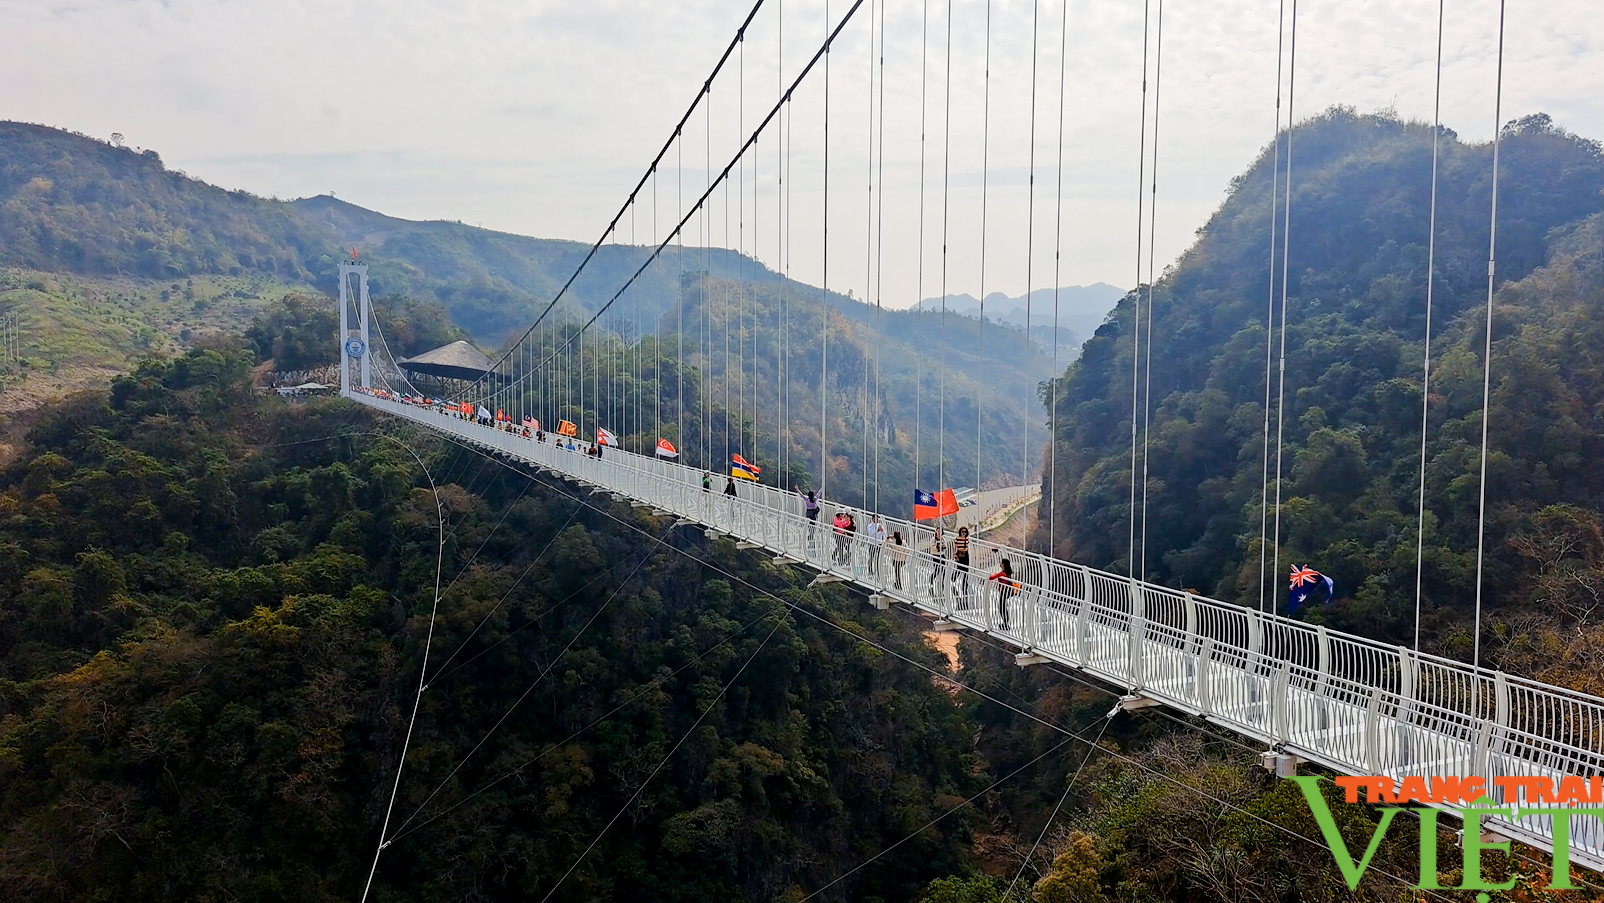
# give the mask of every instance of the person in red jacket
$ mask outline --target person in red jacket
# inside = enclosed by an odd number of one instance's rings
[[[988,582],[995,581],[998,585],[998,609],[1001,629],[1005,631],[1009,630],[1009,619],[1008,602],[1019,591],[1019,583],[1013,579],[1011,563],[1008,558],[1002,558],[1000,562],[1000,569],[988,577]]]

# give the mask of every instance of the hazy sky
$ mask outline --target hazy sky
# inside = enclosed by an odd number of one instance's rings
[[[213,0],[0,0],[0,25],[9,37],[0,62],[0,118],[46,123],[159,150],[168,165],[219,185],[285,198],[330,192],[365,207],[408,218],[447,218],[535,236],[594,240],[663,141],[753,0],[480,0],[367,4]],[[947,1],[866,0],[830,56],[830,286],[900,307],[940,291],[944,196],[948,292],[1021,291],[1051,285],[1057,198],[1061,0],[990,0],[989,136],[985,133],[987,1],[953,0],[949,74]],[[1162,75],[1149,86],[1158,96],[1158,265],[1175,258],[1274,130],[1279,0],[1169,0],[1164,4]],[[1061,283],[1134,283],[1143,53],[1143,0],[1068,0]],[[1300,118],[1338,102],[1430,119],[1438,5],[1430,0],[1305,0],[1299,5],[1294,113]],[[686,197],[702,191],[709,157],[716,171],[732,156],[741,119],[749,131],[778,98],[778,59],[788,80],[822,41],[827,13],[823,0],[767,0],[748,36],[744,54],[716,84],[711,119],[698,114],[657,183],[655,230],[660,236]],[[1574,132],[1604,138],[1604,21],[1594,0],[1508,0],[1504,120],[1542,109]],[[763,140],[754,166],[710,218],[715,242],[741,245],[776,267],[785,235],[792,275],[816,283],[823,277],[823,79],[819,70],[798,94],[790,118],[789,220],[776,202],[777,132]],[[1445,26],[1443,120],[1467,139],[1491,135],[1498,0],[1453,0]],[[884,32],[883,150],[870,157],[870,31],[879,33]],[[1027,255],[1033,14],[1037,43],[1034,255]],[[869,225],[870,160],[884,167],[883,224]],[[635,241],[653,237],[651,194],[634,217]],[[1149,69],[1156,63],[1158,0],[1151,0]],[[924,118],[924,192],[920,191],[920,118]],[[851,3],[831,0],[829,15],[839,18]]]

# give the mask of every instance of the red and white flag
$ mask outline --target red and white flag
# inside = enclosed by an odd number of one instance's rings
[[[597,436],[597,443],[604,446],[617,447],[618,443],[615,435],[605,428],[598,427]]]
[[[658,457],[669,458],[676,458],[678,454],[677,449],[665,438],[660,438],[657,443],[655,453]]]

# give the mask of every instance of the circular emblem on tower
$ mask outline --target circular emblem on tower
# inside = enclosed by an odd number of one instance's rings
[[[344,350],[347,356],[353,358],[360,358],[364,356],[367,350],[366,342],[359,338],[350,338],[344,342]]]

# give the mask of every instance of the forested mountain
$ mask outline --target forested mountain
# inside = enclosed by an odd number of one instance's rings
[[[445,221],[417,222],[390,217],[326,196],[281,202],[217,188],[164,168],[158,156],[39,126],[0,122],[0,264],[26,269],[0,277],[0,309],[25,308],[36,336],[24,362],[37,369],[94,363],[97,374],[129,364],[128,352],[92,354],[77,335],[144,318],[140,352],[180,348],[203,324],[238,332],[241,308],[259,314],[252,340],[282,370],[300,370],[334,361],[331,312],[317,309],[347,248],[357,247],[368,264],[378,320],[396,355],[410,355],[465,332],[493,353],[535,319],[588,252],[589,245],[506,234]],[[642,375],[652,386],[624,380],[613,387],[620,400],[671,392],[667,373],[680,371],[680,349],[689,349],[685,372],[715,393],[704,405],[687,400],[687,439],[711,455],[710,435],[732,433],[710,464],[721,471],[730,451],[743,450],[763,466],[782,465],[802,483],[821,478],[820,429],[829,432],[831,483],[854,503],[864,495],[865,428],[888,444],[877,471],[892,498],[911,506],[915,436],[921,440],[922,484],[1023,483],[1046,437],[1038,424],[1026,442],[987,442],[977,463],[978,436],[1023,435],[1026,417],[1039,421],[1035,387],[1052,373],[1049,334],[1032,346],[1018,327],[988,322],[984,339],[975,320],[885,310],[779,276],[755,259],[721,248],[674,248],[647,270],[597,329],[602,349],[649,335],[676,359]],[[608,243],[577,279],[551,322],[565,329],[605,304],[652,253],[647,247]],[[830,423],[815,415],[823,369],[823,312],[831,309]],[[771,405],[756,418],[738,402],[752,393],[790,399],[783,432]],[[878,423],[865,398],[864,375],[883,381]],[[207,308],[220,295],[230,318],[207,318]],[[616,417],[609,427],[623,434],[638,429]],[[111,323],[96,323],[86,314],[104,308]],[[284,297],[298,312],[283,321]],[[684,323],[684,341],[667,336]],[[35,272],[75,274],[51,280]],[[597,363],[594,343],[584,359]]]
[[[1310,614],[1383,639],[1407,641],[1413,625],[1417,492],[1432,132],[1429,126],[1336,108],[1296,128],[1291,213],[1281,562],[1314,566],[1337,579],[1339,604]],[[1597,540],[1604,510],[1598,359],[1604,345],[1596,326],[1604,307],[1599,270],[1604,159],[1597,143],[1570,135],[1539,114],[1509,124],[1503,134],[1499,190],[1498,299],[1494,327],[1488,543],[1491,596],[1509,618],[1524,610],[1586,628],[1604,552]],[[1146,573],[1152,579],[1258,605],[1270,228],[1271,154],[1267,147],[1154,292]],[[1464,653],[1471,639],[1463,616],[1474,592],[1481,394],[1492,147],[1462,142],[1446,128],[1441,136],[1427,479],[1424,589],[1428,639],[1440,652]],[[1133,297],[1128,295],[1057,384],[1058,553],[1091,563],[1127,569]],[[1515,626],[1499,633],[1508,655],[1545,632]],[[1555,649],[1524,671],[1584,669]]]
[[[350,899],[360,885],[421,659],[434,579],[437,504],[404,445],[367,436],[376,424],[341,402],[301,409],[250,397],[247,353],[223,348],[155,364],[53,411],[33,434],[30,454],[1,473],[0,740],[0,871],[11,899]],[[501,896],[551,883],[643,781],[655,760],[711,706],[684,755],[650,788],[562,899],[586,899],[605,885],[621,899],[771,898],[790,883],[835,869],[952,793],[969,794],[986,780],[963,723],[971,714],[919,672],[893,665],[850,637],[789,613],[772,592],[849,623],[857,610],[846,594],[802,593],[802,573],[750,564],[731,547],[667,537],[684,555],[651,541],[667,526],[615,509],[639,534],[543,485],[466,453],[424,450],[449,524],[434,668],[467,643],[428,694],[399,811],[410,815],[449,776],[442,805],[520,769],[470,808],[429,810],[446,817],[398,846],[382,879],[417,899],[442,899],[463,879]],[[962,864],[961,831],[937,833],[876,880],[900,897]],[[447,774],[526,686],[536,689],[481,757]],[[865,628],[928,659],[908,621]],[[631,697],[637,701],[588,734],[557,742]]]
[[[567,486],[385,424],[341,400],[294,405],[250,394],[250,352],[227,344],[158,362],[47,410],[22,457],[0,471],[0,879],[7,899],[30,901],[349,901],[359,895],[379,832],[427,645],[430,674],[375,889],[379,901],[542,899],[573,868],[552,901],[797,901],[821,889],[820,901],[999,903],[1118,690],[1099,690],[1047,669],[1019,670],[1008,651],[965,641],[958,676],[984,697],[946,683],[947,659],[921,639],[923,620],[905,612],[877,612],[841,586],[805,588],[808,575],[600,497],[582,504]],[[1163,721],[1120,718],[1099,736],[1109,752],[1088,761],[1072,798],[1011,899],[1036,903],[1160,899],[1280,901],[1286,887],[1337,891],[1342,882],[1292,785],[1275,782],[1235,748]],[[1410,827],[1394,827],[1371,872],[1410,873]],[[1355,844],[1373,828],[1358,807],[1337,807]],[[1362,900],[1397,899],[1399,884],[1368,878]],[[437,549],[443,558],[439,619],[430,637]]]

